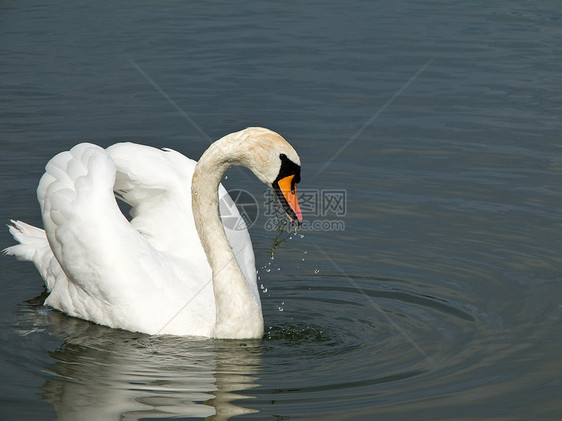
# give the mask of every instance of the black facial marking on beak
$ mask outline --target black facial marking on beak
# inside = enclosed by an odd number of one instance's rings
[[[280,154],[281,166],[280,170],[275,182],[277,182],[281,179],[294,174],[294,182],[291,187],[292,191],[294,188],[294,184],[299,183],[301,179],[300,180],[300,175],[301,167],[288,158],[284,153]]]
[[[296,185],[300,180],[300,166],[292,161],[284,154],[280,154],[281,165],[279,173],[272,185],[277,195],[279,200],[290,219],[299,224],[302,222],[302,213],[299,206],[296,193]]]

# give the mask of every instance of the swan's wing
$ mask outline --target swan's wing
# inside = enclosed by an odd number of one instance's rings
[[[190,187],[193,172],[196,162],[174,151],[157,149],[149,146],[128,143],[118,143],[106,149],[116,166],[116,177],[114,187],[115,194],[131,207],[130,212],[132,217],[131,224],[157,249],[172,255],[181,255],[186,244],[192,249],[196,247],[188,245],[198,238],[192,219]]]
[[[155,248],[182,261],[188,276],[195,277],[206,283],[210,280],[211,272],[193,221],[191,198],[191,184],[196,162],[171,149],[158,149],[148,146],[126,143],[121,143],[109,147],[108,151],[117,168],[115,187],[116,194],[131,206],[131,223],[147,240]],[[225,230],[233,251],[251,290],[259,303],[254,255],[250,237],[245,223],[233,201],[221,184],[219,190],[221,218],[229,220],[225,225]]]
[[[119,210],[114,198],[113,189],[115,177],[115,166],[108,153],[100,147],[89,144],[80,144],[68,151],[56,155],[47,165],[37,191],[41,207],[46,235],[52,252],[67,276],[64,282],[58,282],[54,284],[46,303],[71,315],[108,325],[133,330],[141,330],[135,323],[146,324],[138,309],[153,304],[150,300],[158,289],[157,284],[174,276],[170,268],[147,242],[129,223]],[[178,291],[169,291],[172,295]],[[166,294],[162,293],[163,302]]]
[[[109,147],[108,151],[117,167],[115,190],[116,194],[131,206],[132,225],[156,248],[184,260],[193,275],[205,279],[210,279],[211,273],[193,221],[191,199],[191,182],[197,162],[171,149],[158,149],[148,146],[126,143],[121,143]],[[247,227],[236,206],[224,187],[219,185],[220,211],[223,222],[227,219],[225,230],[233,251],[251,290],[259,303],[259,295],[256,280],[255,258],[250,236]]]

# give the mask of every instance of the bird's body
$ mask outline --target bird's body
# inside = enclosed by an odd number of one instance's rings
[[[33,261],[44,280],[50,293],[45,304],[70,315],[111,327],[154,334],[169,334],[214,337],[260,337],[263,333],[263,321],[257,285],[253,250],[247,229],[234,204],[219,182],[225,170],[232,165],[248,165],[264,182],[272,184],[271,175],[264,173],[263,163],[254,164],[248,153],[252,140],[270,136],[298,160],[290,145],[278,135],[265,129],[251,128],[225,137],[213,144],[198,163],[176,152],[128,143],[114,145],[105,150],[92,144],[81,144],[54,157],[47,165],[37,190],[45,231],[16,220],[10,230],[19,243],[5,251],[21,259]],[[218,214],[219,205],[225,215],[241,219],[234,229],[224,229]],[[127,220],[117,206],[116,195],[131,206],[131,221]]]

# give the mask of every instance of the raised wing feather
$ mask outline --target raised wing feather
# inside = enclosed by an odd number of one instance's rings
[[[117,326],[139,330],[139,305],[149,307],[156,304],[154,291],[167,286],[165,280],[173,277],[173,269],[128,222],[118,209],[113,193],[113,188],[116,170],[113,162],[105,150],[95,145],[81,143],[69,151],[56,155],[49,163],[39,185],[38,192],[46,234],[52,251],[67,276],[63,281],[54,283],[46,303],[72,315],[111,326]],[[167,293],[159,294],[160,301],[165,300]]]
[[[191,199],[191,182],[196,162],[171,149],[160,150],[152,147],[127,143],[112,145],[108,150],[117,167],[115,193],[131,206],[132,225],[157,249],[184,260],[197,273],[211,273],[193,221]],[[257,287],[254,255],[250,237],[245,223],[234,203],[221,184],[219,190],[221,216],[239,219],[236,229],[228,229],[233,226],[231,219],[225,230],[233,251],[251,290],[259,302],[259,295]]]

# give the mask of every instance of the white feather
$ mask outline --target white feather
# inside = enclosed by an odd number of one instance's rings
[[[259,337],[264,332],[252,245],[247,229],[234,204],[223,187],[219,186],[220,207],[241,220],[237,230],[226,230],[227,241],[223,241],[219,232],[209,232],[202,245],[199,235],[213,225],[213,214],[194,219],[191,188],[196,162],[170,149],[161,150],[146,146],[129,143],[116,144],[105,150],[95,145],[83,143],[50,159],[37,190],[45,231],[15,220],[9,230],[20,244],[5,249],[6,253],[34,263],[43,278],[50,293],[45,303],[70,315],[112,327],[155,334],[167,334],[230,337]],[[252,135],[251,128],[228,136],[213,144],[219,148],[207,153],[204,168],[208,167],[213,176],[204,176],[205,180],[222,176],[222,152],[233,148],[234,162],[239,154],[247,154],[245,145],[240,144],[241,139],[260,137],[264,132]],[[237,308],[223,311],[230,320],[218,328],[217,301],[221,297],[235,300]],[[234,254],[237,265],[224,270],[211,266],[215,255],[228,256]],[[216,201],[216,191],[200,183],[203,203]],[[115,194],[131,206],[131,222],[119,211]],[[249,165],[257,173],[278,173],[263,166],[272,164],[269,159]],[[266,130],[267,136],[277,136],[280,150],[296,156],[294,150],[277,134]],[[242,281],[236,284],[237,272]],[[269,142],[263,149],[272,148]]]

